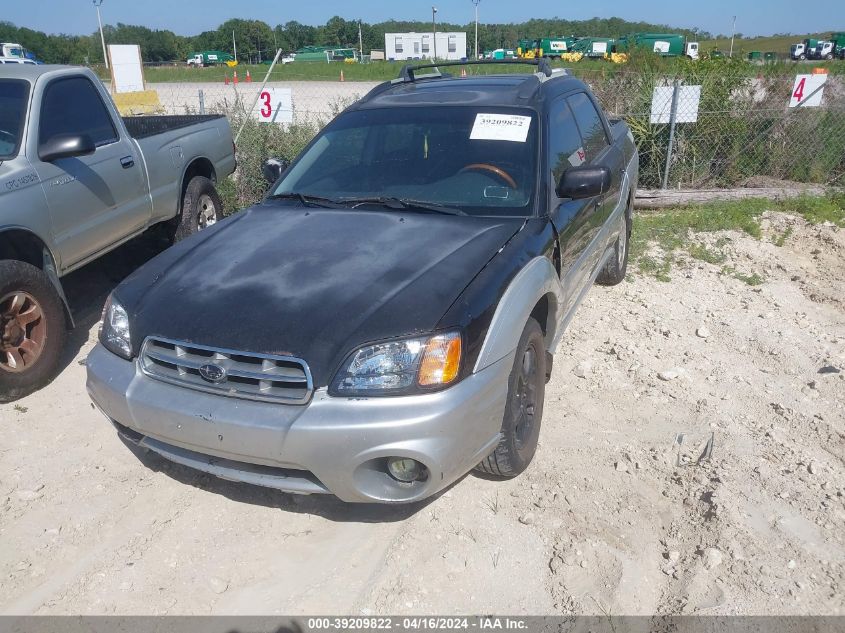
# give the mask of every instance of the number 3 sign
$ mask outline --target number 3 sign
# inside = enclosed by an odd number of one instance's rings
[[[254,111],[254,115],[260,122],[275,123],[293,123],[292,93],[291,89],[287,89],[271,87],[266,87],[260,94]]]
[[[807,74],[797,76],[792,90],[789,105],[790,108],[799,107],[819,107],[822,100],[823,88],[827,79],[827,74]]]

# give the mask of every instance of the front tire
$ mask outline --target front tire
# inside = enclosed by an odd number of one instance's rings
[[[35,266],[15,260],[1,260],[0,265],[0,402],[7,402],[21,398],[46,385],[55,375],[59,366],[67,335],[67,326],[61,299],[46,274]]]
[[[487,474],[503,478],[512,478],[523,472],[530,464],[536,451],[542,419],[546,372],[545,338],[539,324],[534,318],[529,318],[521,335],[508,383],[508,396],[501,430],[502,438],[494,451],[475,468]]]
[[[212,181],[204,176],[195,176],[189,182],[184,195],[181,214],[173,236],[173,241],[178,242],[200,231],[213,225],[223,217],[222,213],[223,207],[222,201]]]

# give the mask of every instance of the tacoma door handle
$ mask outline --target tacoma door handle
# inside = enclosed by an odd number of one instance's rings
[[[127,169],[133,167],[135,163],[133,156],[127,156],[120,159],[121,164],[124,169]]]

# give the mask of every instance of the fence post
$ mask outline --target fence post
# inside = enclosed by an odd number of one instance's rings
[[[662,186],[663,191],[667,189],[668,185],[673,149],[677,114],[677,110],[680,87],[680,80],[675,80],[672,98],[670,114],[670,134],[667,152],[667,157]]]
[[[206,114],[205,113],[205,107],[204,92],[201,88],[198,93],[199,101],[199,113],[202,115]]]

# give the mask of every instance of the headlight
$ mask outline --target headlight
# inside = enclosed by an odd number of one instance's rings
[[[393,341],[363,347],[350,356],[333,381],[331,392],[337,395],[350,396],[402,395],[444,387],[453,382],[458,377],[462,349],[460,333],[450,332],[431,336]]]
[[[128,315],[123,307],[111,294],[105,304],[102,317],[102,326],[100,332],[100,342],[109,350],[117,355],[127,359],[132,359],[132,350]]]

